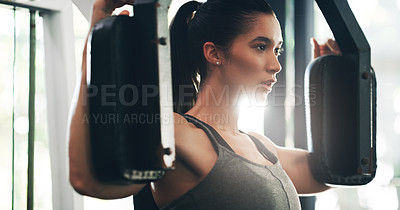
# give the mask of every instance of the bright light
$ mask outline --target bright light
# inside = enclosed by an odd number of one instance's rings
[[[25,116],[20,116],[22,117],[18,117],[15,121],[14,124],[14,128],[17,133],[23,135],[28,133],[29,129],[29,121],[27,117]]]
[[[318,194],[316,201],[316,209],[333,210],[340,210],[340,207],[338,201],[338,196],[336,190],[332,189],[334,190],[330,190],[323,193]]]
[[[389,210],[396,210],[398,206],[397,194],[395,186],[390,185],[390,181],[391,181],[394,175],[394,170],[393,165],[383,162],[378,160],[378,169],[375,178],[372,182],[367,185],[363,186],[357,188],[357,192],[358,202],[361,207],[367,209],[378,210],[382,209]]]
[[[256,105],[251,103],[247,100],[241,100],[240,105],[240,113],[238,121],[238,125],[239,129],[245,132],[249,132],[250,131],[255,132],[259,134],[264,135],[264,106]]]

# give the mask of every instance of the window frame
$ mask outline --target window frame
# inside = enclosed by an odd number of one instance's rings
[[[72,2],[68,0],[48,1],[35,1],[25,2],[20,0],[10,1],[0,0],[0,5],[6,5],[38,11],[43,20],[44,51],[45,57],[45,79],[47,108],[49,147],[52,183],[52,203],[53,209],[68,210],[83,210],[83,197],[74,191],[69,182],[68,153],[68,134],[67,129],[69,110],[76,82],[75,60],[74,45],[70,45],[74,42],[72,11]]]

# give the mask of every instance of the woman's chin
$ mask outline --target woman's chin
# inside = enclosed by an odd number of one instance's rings
[[[255,95],[255,97],[252,97],[251,101],[252,105],[257,106],[265,106],[267,102],[267,97],[269,92],[262,92],[258,91]]]
[[[253,88],[253,90],[245,92],[245,94],[241,96],[239,101],[241,104],[245,104],[247,106],[266,106],[267,104],[267,99],[268,93],[271,91],[261,91],[261,89],[255,90]]]

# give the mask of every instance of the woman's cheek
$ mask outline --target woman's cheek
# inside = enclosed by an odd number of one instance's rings
[[[254,59],[253,59],[249,56],[240,56],[242,57],[237,57],[236,61],[233,66],[235,66],[235,74],[241,84],[249,85],[254,84],[254,82],[259,78],[257,78],[259,74],[258,62]]]

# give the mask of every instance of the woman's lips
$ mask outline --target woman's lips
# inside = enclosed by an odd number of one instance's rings
[[[272,86],[277,82],[274,80],[269,80],[267,81],[261,82],[261,86],[267,90],[268,92],[272,91]]]
[[[261,83],[262,87],[266,89],[266,90],[270,92],[271,90],[272,92],[272,84],[270,83]]]

